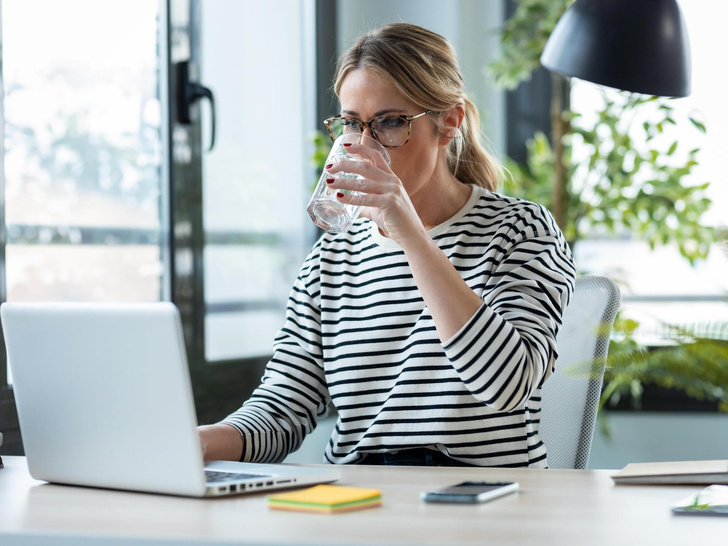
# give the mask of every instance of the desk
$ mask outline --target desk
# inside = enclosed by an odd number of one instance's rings
[[[482,544],[555,545],[647,545],[724,544],[728,533],[728,518],[671,516],[669,509],[672,503],[700,489],[692,486],[614,486],[610,478],[612,471],[443,468],[352,466],[342,467],[341,485],[381,488],[383,505],[379,508],[334,515],[307,514],[269,510],[264,493],[217,499],[195,499],[44,484],[30,478],[24,457],[5,457],[6,468],[0,471],[0,543],[4,546],[60,544],[64,546],[99,544],[104,546],[131,545],[261,544],[450,545]],[[519,481],[521,492],[480,505],[438,505],[421,503],[419,492],[469,479]]]

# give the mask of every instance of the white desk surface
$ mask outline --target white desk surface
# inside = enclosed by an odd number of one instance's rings
[[[383,505],[377,508],[335,515],[297,513],[269,510],[265,492],[218,499],[197,499],[46,484],[30,478],[24,457],[4,457],[6,469],[0,471],[0,545],[5,546],[100,544],[105,546],[128,545],[267,544],[446,545],[450,544],[587,545],[646,545],[728,544],[728,518],[670,515],[670,505],[702,488],[697,486],[614,486],[608,470],[534,470],[353,466],[342,467],[341,485],[381,488]],[[425,504],[419,500],[419,492],[466,480],[514,480],[520,482],[520,492],[480,505]]]

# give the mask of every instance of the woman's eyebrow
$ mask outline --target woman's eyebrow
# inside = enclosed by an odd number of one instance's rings
[[[389,108],[378,111],[374,113],[373,117],[378,117],[386,114],[393,113],[402,114],[407,110],[403,109],[393,108]],[[346,114],[352,116],[358,116],[358,112],[347,110],[342,110],[342,114]]]

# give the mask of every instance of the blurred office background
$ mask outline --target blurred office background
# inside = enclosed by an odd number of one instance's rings
[[[550,78],[541,71],[514,92],[496,89],[485,68],[499,56],[498,30],[515,7],[510,0],[129,0],[2,0],[2,107],[0,114],[4,128],[0,252],[0,296],[6,301],[176,301],[182,315],[200,423],[214,422],[241,404],[260,379],[276,331],[282,324],[288,290],[317,234],[304,209],[317,172],[312,162],[315,131],[339,108],[330,90],[335,58],[361,32],[391,21],[411,21],[447,36],[457,50],[470,94],[481,112],[484,133],[498,157],[525,158],[526,140],[539,130],[549,133]],[[728,258],[719,246],[692,267],[670,245],[653,251],[638,237],[597,235],[578,244],[578,269],[625,279],[624,306],[646,322],[727,320]],[[725,457],[728,452],[728,417],[712,405],[695,405],[679,397],[658,400],[649,411],[608,411],[612,439],[596,434],[590,467],[611,469],[632,461]],[[673,102],[677,111],[703,119],[709,133],[681,134],[683,145],[701,148],[700,163],[693,173],[696,183],[709,180],[713,206],[703,220],[712,226],[728,226],[728,180],[723,164],[728,148],[727,78],[714,64],[715,52],[726,49],[728,38],[720,27],[728,8],[708,0],[681,1],[690,34],[693,56],[693,94]],[[12,380],[3,357],[0,367],[0,430],[6,435],[2,453],[23,453],[12,396]],[[330,420],[289,461],[319,462]],[[597,102],[592,85],[575,83],[571,99],[584,111]],[[214,103],[203,96],[186,108],[183,103],[185,71],[190,92],[212,91]]]

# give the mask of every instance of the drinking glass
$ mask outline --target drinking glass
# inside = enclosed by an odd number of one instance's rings
[[[330,188],[326,182],[326,178],[366,179],[359,174],[345,172],[329,173],[324,169],[307,207],[307,211],[314,223],[326,231],[336,233],[348,231],[358,216],[362,207],[339,202],[336,198],[336,193],[341,192],[347,194],[357,195],[361,192]],[[343,134],[336,139],[330,151],[325,165],[333,164],[344,159],[370,163],[369,160],[348,151],[344,144],[363,144],[381,154],[388,165],[392,164],[386,148],[373,138],[358,132]]]

